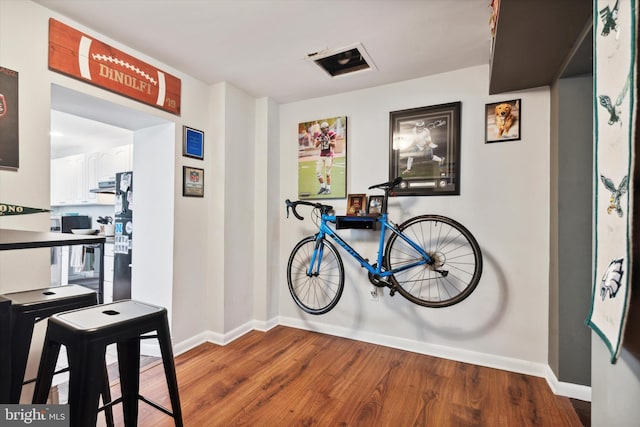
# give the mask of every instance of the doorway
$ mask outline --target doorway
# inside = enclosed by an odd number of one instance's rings
[[[51,113],[95,122],[124,135],[129,135],[132,146],[132,169],[135,173],[134,232],[131,244],[132,249],[131,276],[131,298],[136,299],[167,308],[171,319],[171,299],[173,284],[173,211],[175,187],[175,123],[154,115],[136,110],[57,85],[51,84]],[[94,204],[92,210],[101,209],[100,204]]]

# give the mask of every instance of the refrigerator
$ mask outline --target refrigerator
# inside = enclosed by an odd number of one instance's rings
[[[132,172],[116,173],[116,181],[114,215],[114,267],[113,290],[113,301],[131,299],[132,256],[133,244],[132,246],[133,226],[133,189]]]

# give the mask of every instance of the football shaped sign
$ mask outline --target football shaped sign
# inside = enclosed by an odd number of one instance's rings
[[[180,116],[181,80],[125,53],[51,18],[49,22],[49,51],[48,64],[50,69],[67,75],[175,114]]]

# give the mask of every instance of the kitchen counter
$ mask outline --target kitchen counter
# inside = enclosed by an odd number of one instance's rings
[[[101,265],[104,265],[104,252],[105,236],[99,236],[77,235],[72,234],[5,229],[0,229],[0,251],[9,250],[40,248],[86,244],[99,244],[102,257]],[[8,383],[7,379],[10,374],[10,367],[9,363],[6,359],[10,353],[9,348],[10,333],[9,332],[9,323],[10,301],[0,297],[0,340],[2,351],[0,359],[0,403],[4,403],[8,402]],[[99,289],[98,294],[101,299],[104,287],[104,271],[101,267],[99,278]]]
[[[98,279],[98,288],[97,290],[99,302],[103,304],[104,284],[104,256],[106,239],[104,236],[90,235],[78,235],[66,233],[48,232],[42,232],[8,229],[0,229],[0,251],[10,250],[40,248],[81,245],[99,245],[100,251],[100,269]]]
[[[4,229],[0,229],[0,250],[8,250],[64,246],[84,244],[104,244],[106,240],[105,236],[99,236],[79,235],[64,233],[41,232],[20,230]]]

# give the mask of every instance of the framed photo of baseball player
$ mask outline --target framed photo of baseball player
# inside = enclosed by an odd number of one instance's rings
[[[346,198],[347,152],[347,116],[338,116],[307,121],[298,124],[298,139],[297,143],[298,157],[298,199],[337,199]]]
[[[512,100],[486,104],[485,111],[485,143],[489,143],[520,140],[520,123],[521,103],[520,99]]]
[[[389,175],[390,181],[400,176],[404,179],[394,192],[400,196],[460,195],[460,120],[461,102],[444,104],[390,112],[390,166]]]

